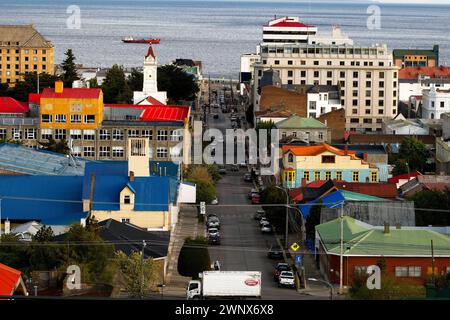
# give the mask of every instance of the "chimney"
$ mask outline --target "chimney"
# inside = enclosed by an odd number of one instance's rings
[[[365,153],[363,155],[363,160],[367,162],[367,159],[368,155],[369,154]]]
[[[64,87],[63,81],[59,80],[55,82],[55,93],[63,93]]]
[[[129,174],[129,180],[130,182],[134,182],[135,180],[135,176],[133,171],[130,171]]]
[[[302,187],[306,187],[307,183],[307,182],[306,178],[302,178],[301,181],[301,185]]]
[[[4,224],[4,233],[6,234],[10,234],[10,221],[7,219]]]
[[[396,224],[396,229],[399,230],[401,229],[401,224],[399,223]]]
[[[385,221],[384,226],[384,234],[389,234],[390,232],[390,228],[389,223],[386,223]]]
[[[344,151],[344,155],[348,155],[348,144],[346,144],[345,147]]]

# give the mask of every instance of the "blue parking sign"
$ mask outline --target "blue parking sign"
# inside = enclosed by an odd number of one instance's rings
[[[295,257],[295,263],[297,264],[301,264],[302,262],[302,257],[303,256],[299,255]]]

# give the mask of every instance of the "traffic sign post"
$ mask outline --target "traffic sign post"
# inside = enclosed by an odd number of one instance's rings
[[[204,202],[200,202],[200,213],[201,215],[205,215],[206,213],[206,203]]]

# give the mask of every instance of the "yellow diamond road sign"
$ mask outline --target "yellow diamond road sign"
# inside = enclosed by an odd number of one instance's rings
[[[301,247],[296,243],[293,243],[290,248],[295,252],[296,251]]]

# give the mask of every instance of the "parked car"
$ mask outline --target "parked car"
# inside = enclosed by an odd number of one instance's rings
[[[283,253],[282,249],[279,245],[275,244],[271,246],[268,252],[268,258],[273,259],[283,259]]]
[[[278,282],[279,281],[279,277],[281,273],[281,272],[286,271],[291,271],[289,264],[285,263],[278,263],[275,268],[273,276],[274,276],[274,280]]]
[[[219,115],[218,114],[214,114],[213,117],[213,119],[219,119]]]
[[[254,204],[260,204],[260,195],[258,194],[253,194],[252,196],[251,203]]]
[[[208,230],[210,228],[215,228],[220,229],[220,220],[218,218],[214,218],[214,217],[210,219],[207,222],[207,226]]]
[[[215,236],[211,235],[213,236],[208,236],[209,243],[215,245],[220,245],[220,235],[213,235]]]
[[[269,223],[269,222],[266,217],[261,217],[261,219],[259,219],[259,223],[261,227],[262,226],[265,224]]]
[[[282,271],[279,276],[279,280],[278,284],[280,287],[283,286],[293,288],[295,288],[295,282],[294,273],[291,271]]]
[[[231,167],[231,171],[236,172],[240,171],[239,170],[239,166],[237,165],[232,165]]]
[[[221,269],[221,265],[219,261],[217,259],[213,264],[213,270],[218,271],[222,270]]]
[[[255,195],[259,195],[258,191],[257,190],[253,188],[253,190],[252,188],[248,194],[248,199],[249,199],[251,200],[254,194]]]
[[[253,178],[252,180],[252,177],[250,173],[245,173],[244,176],[244,181],[247,182],[252,182]]]
[[[269,223],[265,223],[267,224],[263,224],[261,228],[261,232],[264,233],[269,234],[273,232],[273,228],[271,224]]]
[[[257,210],[254,216],[254,220],[256,220],[260,221],[261,219],[261,218],[265,217],[265,211],[263,210]]]
[[[208,232],[208,236],[220,236],[220,233],[218,229],[216,228],[209,228],[207,232]]]
[[[222,175],[227,173],[227,171],[225,167],[221,167],[223,168],[219,168],[219,174],[223,174]]]
[[[218,216],[215,214],[208,214],[207,217],[207,221],[211,218],[217,218],[218,220]]]
[[[245,161],[243,162],[242,162],[238,165],[241,167],[247,167],[247,162]]]
[[[218,205],[219,203],[217,196],[216,198],[215,198],[211,201],[211,205]]]

